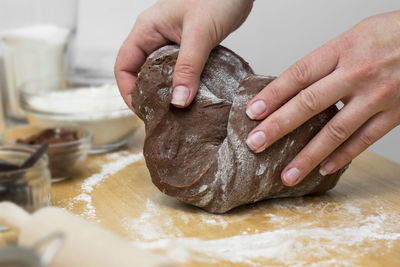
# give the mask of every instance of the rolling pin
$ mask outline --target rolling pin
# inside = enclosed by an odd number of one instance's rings
[[[154,253],[134,246],[128,241],[104,229],[99,226],[88,222],[79,217],[59,208],[51,207],[44,208],[31,215],[13,203],[4,202],[0,204],[0,223],[5,225],[18,233],[18,245],[22,247],[35,247],[39,240],[43,240],[47,237],[58,233],[62,235],[63,239],[59,249],[49,264],[52,267],[77,266],[94,266],[98,267],[113,266],[130,266],[153,267],[175,266],[170,261],[160,255]],[[39,254],[45,253],[51,243],[40,248]]]

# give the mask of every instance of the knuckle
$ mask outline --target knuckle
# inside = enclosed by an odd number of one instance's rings
[[[186,63],[180,63],[175,66],[174,74],[178,76],[180,78],[191,78],[196,77],[196,72],[194,66],[190,64]]]
[[[335,122],[331,122],[327,124],[325,128],[324,127],[327,136],[335,143],[340,143],[344,142],[347,138],[348,136],[348,132],[345,126]]]
[[[225,38],[222,37],[227,35],[225,35],[224,27],[222,27],[218,24],[214,18],[210,18],[211,20],[211,27],[208,28],[208,35],[210,39],[209,42],[211,44],[218,44],[220,39],[221,40]]]
[[[311,77],[312,77],[310,68],[309,68],[308,64],[305,63],[304,60],[298,60],[290,69],[291,73],[293,77],[299,84],[304,85],[308,85],[311,81]]]
[[[312,168],[318,163],[314,155],[309,152],[303,152],[301,156],[302,165],[307,167],[308,168]]]
[[[350,32],[348,32],[343,34],[334,40],[331,44],[333,49],[335,49],[335,51],[351,51],[356,45],[356,40],[355,35]]]
[[[280,100],[282,100],[281,95],[282,95],[279,87],[275,86],[270,86],[268,91],[270,95],[269,99]]]
[[[376,99],[378,98],[373,97],[369,99],[366,99],[363,103],[363,109],[370,114],[379,112],[382,108],[382,104],[384,103],[379,103],[381,102]]]
[[[278,135],[282,133],[282,126],[280,120],[275,118],[271,120],[268,127],[268,131],[273,137],[274,138],[278,136]]]
[[[299,92],[299,98],[298,96],[300,106],[302,109],[308,113],[313,114],[319,111],[320,107],[320,101],[316,94],[313,91],[305,89]]]
[[[352,73],[353,80],[357,80],[356,81],[360,80],[364,81],[366,80],[370,80],[375,78],[379,75],[380,69],[378,65],[378,64],[371,62],[367,62],[363,64],[359,67]]]
[[[385,81],[384,83],[378,91],[378,97],[381,99],[391,99],[395,98],[398,90],[398,86],[396,82],[392,81]]]
[[[379,75],[380,69],[376,63],[368,63],[361,69],[361,73],[363,74],[366,79],[369,79],[377,77]]]
[[[335,152],[335,157],[337,160],[337,162],[341,162],[344,166],[347,162],[349,162],[355,157],[354,153],[353,153],[347,149],[343,149],[338,153],[336,154]]]
[[[359,138],[359,139],[363,146],[367,147],[371,146],[374,142],[374,138],[371,135],[367,134],[361,134]]]

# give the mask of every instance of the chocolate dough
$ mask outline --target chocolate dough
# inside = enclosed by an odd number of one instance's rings
[[[263,152],[256,154],[249,150],[245,142],[247,135],[259,122],[248,119],[245,113],[247,103],[274,78],[255,75],[246,62],[233,52],[221,46],[216,47],[211,53],[202,75],[199,90],[194,101],[189,107],[180,109],[170,105],[172,94],[172,76],[179,49],[178,46],[170,45],[159,49],[150,55],[140,71],[132,97],[132,104],[138,116],[145,122],[146,134],[144,149],[144,156],[154,184],[163,192],[182,201],[202,208],[211,212],[222,213],[240,205],[265,199],[323,193],[335,186],[344,169],[334,174],[325,176],[320,175],[316,167],[304,180],[294,187],[287,187],[281,181],[280,172],[311,139],[337,112],[336,106],[332,106],[325,111],[311,119],[296,130],[282,138]]]

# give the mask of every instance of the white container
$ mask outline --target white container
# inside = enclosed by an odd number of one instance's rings
[[[35,79],[35,80],[47,77],[59,77],[56,79],[52,79],[48,87],[57,88],[61,88],[65,84],[66,76],[66,57],[67,45],[70,33],[68,29],[58,27],[54,25],[38,25],[9,30],[3,32],[1,40],[1,47],[3,52],[5,77],[5,83],[6,109],[10,117],[16,119],[22,119],[24,114],[19,104],[19,98],[18,89],[24,82]]]
[[[0,7],[1,12],[0,21],[0,48],[3,59],[2,81],[1,88],[5,106],[4,108],[6,117],[13,122],[17,122],[25,119],[24,113],[20,107],[19,100],[18,90],[21,85],[26,82],[32,80],[44,79],[48,77],[59,77],[51,80],[54,84],[49,84],[48,88],[63,88],[59,85],[65,84],[66,79],[72,68],[71,63],[71,50],[76,31],[78,0],[0,0]]]
[[[21,101],[22,107],[26,112],[30,124],[40,127],[57,127],[69,125],[79,125],[91,129],[93,133],[93,143],[92,148],[89,153],[100,153],[109,151],[117,148],[123,145],[127,142],[127,138],[140,126],[141,122],[137,117],[125,104],[120,94],[116,85],[106,85],[98,87],[85,87],[62,90],[46,91],[48,90],[41,91],[36,88],[41,85],[33,83],[28,83],[21,89]]]

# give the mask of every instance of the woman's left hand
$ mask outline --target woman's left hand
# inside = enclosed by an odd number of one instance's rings
[[[263,120],[248,136],[247,143],[254,152],[261,152],[282,137],[295,129],[312,117],[339,101],[343,102],[344,106],[287,166],[282,172],[281,176],[285,185],[292,186],[298,183],[313,169],[320,164],[320,172],[324,175],[335,172],[342,167],[400,123],[400,10],[375,16],[365,19],[351,29],[306,56],[293,65],[258,94],[247,106],[247,114],[251,119]]]

